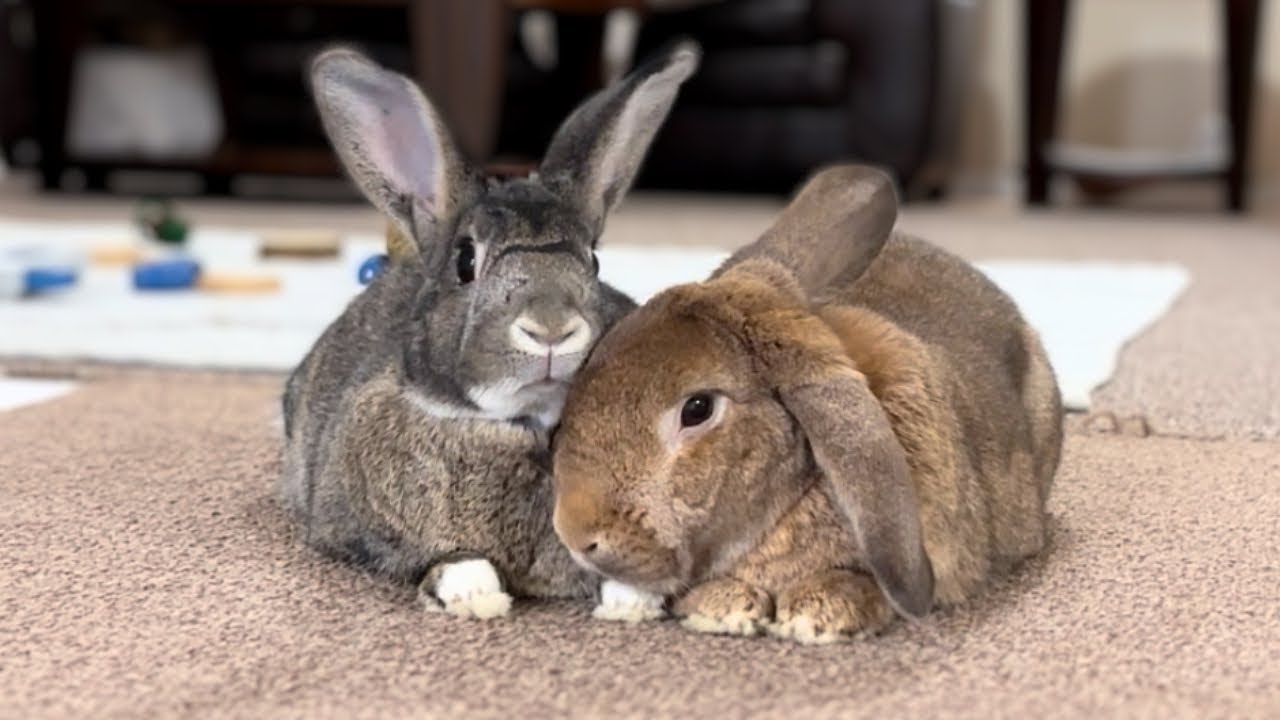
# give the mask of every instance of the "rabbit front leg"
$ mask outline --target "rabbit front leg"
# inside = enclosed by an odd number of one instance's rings
[[[592,617],[598,620],[631,623],[636,623],[662,619],[666,616],[665,602],[663,597],[611,579],[604,579],[600,586],[599,603],[593,610]]]
[[[824,644],[849,639],[858,634],[877,632],[888,624],[893,616],[893,611],[872,577],[846,569],[829,569],[810,576],[789,587],[778,595],[776,619],[768,628],[770,634],[808,644]]]
[[[428,416],[394,383],[384,379],[370,383],[352,402],[333,448],[353,507],[374,534],[397,538],[407,556],[397,561],[428,570],[418,593],[428,608],[440,608],[460,616],[486,618],[505,616],[511,605],[509,585],[528,571],[531,552],[548,522],[532,522],[529,516],[546,514],[545,500],[539,501],[546,478],[535,456],[541,451],[537,434],[512,423]]]
[[[419,601],[428,610],[439,609],[461,617],[486,619],[506,616],[511,607],[512,597],[503,590],[503,585],[496,569],[490,561],[482,557],[440,562],[433,566],[419,585],[418,592]]]
[[[676,602],[674,610],[676,615],[681,618],[683,627],[699,632],[750,636],[759,634],[773,615],[774,603],[768,592],[730,576],[709,581],[693,588]]]

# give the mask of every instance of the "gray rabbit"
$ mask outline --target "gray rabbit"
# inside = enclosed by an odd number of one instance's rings
[[[601,333],[635,305],[628,297],[598,281],[594,250],[607,215],[629,189],[648,146],[700,57],[696,45],[680,42],[586,101],[558,129],[538,170],[528,177],[501,181],[486,178],[460,156],[434,107],[408,78],[381,67],[352,49],[338,47],[321,53],[310,66],[312,91],[328,137],[355,183],[401,234],[414,240],[417,253],[395,258],[325,331],[287,382],[283,399],[286,443],[282,495],[308,543],[329,554],[397,577],[417,581],[423,602],[466,617],[504,616],[512,596],[581,597],[593,594],[599,581],[577,568],[552,531],[548,437],[560,414],[569,381]],[[605,587],[606,601],[643,606],[653,599]]]

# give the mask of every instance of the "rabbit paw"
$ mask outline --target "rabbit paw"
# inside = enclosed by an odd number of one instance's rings
[[[425,587],[419,590],[427,609],[441,609],[457,616],[484,619],[502,617],[508,614],[513,599],[503,591],[497,571],[489,561],[481,558],[444,564],[431,574],[434,578],[433,588],[428,592]]]
[[[759,634],[773,613],[773,601],[769,594],[757,588],[733,579],[720,579],[695,587],[677,602],[676,613],[683,618],[682,624],[685,628],[698,632],[733,635],[752,636]]]
[[[652,594],[613,580],[606,580],[601,583],[599,603],[592,612],[592,617],[599,620],[633,623],[656,620],[665,617],[664,601],[662,596]]]
[[[892,618],[892,611],[873,580],[869,577],[846,571],[831,571],[809,579],[789,589],[780,596],[776,621],[768,626],[768,630],[772,635],[806,644],[827,644],[851,639],[860,634],[871,634],[883,628]]]

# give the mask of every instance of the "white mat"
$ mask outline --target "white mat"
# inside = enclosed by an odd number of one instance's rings
[[[50,400],[70,392],[77,387],[76,383],[68,381],[19,378],[11,378],[0,376],[0,412],[11,410],[22,406],[31,405]]]
[[[282,292],[261,296],[223,296],[201,293],[140,293],[132,290],[128,273],[122,269],[89,268],[77,289],[58,295],[18,301],[0,300],[0,356],[75,358],[185,366],[287,370],[296,364],[322,330],[361,288],[355,280],[357,266],[369,255],[381,251],[382,238],[372,235],[348,237],[340,261],[258,260],[256,234],[204,228],[194,232],[188,249],[210,270],[269,269],[283,278]],[[1041,334],[1070,408],[1087,408],[1091,390],[1109,379],[1122,344],[1162,315],[1187,284],[1187,272],[1175,264],[991,261],[978,266],[1011,295]],[[727,256],[723,251],[656,247],[611,247],[600,250],[602,277],[641,302],[669,285],[703,278]],[[129,226],[0,222],[0,248],[34,242],[71,249],[132,237]]]

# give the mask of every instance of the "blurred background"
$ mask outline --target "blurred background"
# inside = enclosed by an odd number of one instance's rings
[[[1280,315],[1280,74],[1280,14],[1265,0],[268,0],[0,0],[0,290],[0,359],[87,360],[193,367],[290,369],[375,270],[388,245],[386,220],[356,195],[326,143],[303,79],[309,57],[332,42],[353,43],[424,85],[465,154],[497,176],[531,171],[559,123],[582,100],[676,37],[692,36],[704,47],[703,61],[656,137],[635,191],[609,219],[600,244],[601,277],[641,300],[662,287],[703,277],[729,251],[760,236],[801,179],[820,166],[845,160],[875,164],[892,174],[904,199],[898,226],[978,263],[1015,301],[1041,333],[1073,408],[1107,396],[1109,406],[1147,411],[1163,398],[1177,408],[1221,405],[1280,428],[1274,399],[1251,388],[1277,386],[1280,353],[1259,329]],[[1194,367],[1196,397],[1175,391]],[[1164,426],[1182,432],[1187,413],[1179,409]]]
[[[306,58],[328,41],[353,42],[424,83],[468,153],[498,174],[523,172],[538,157],[555,126],[577,102],[673,36],[692,35],[707,48],[703,68],[686,89],[651,153],[639,186],[648,190],[781,194],[813,168],[852,158],[889,168],[909,200],[995,200],[1010,203],[1112,203],[1150,209],[1271,211],[1280,197],[1280,19],[1262,0],[559,0],[0,0],[0,138],[10,178],[3,187],[10,201],[28,192],[204,195],[302,199],[354,199],[324,142],[301,77]]]

